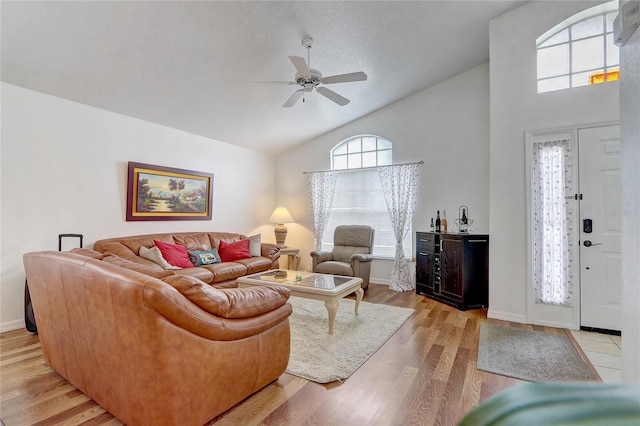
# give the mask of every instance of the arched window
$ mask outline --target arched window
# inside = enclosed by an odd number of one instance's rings
[[[372,226],[375,230],[373,254],[378,258],[393,258],[395,254],[395,238],[378,172],[377,166],[392,165],[392,143],[384,138],[372,135],[359,135],[344,140],[331,149],[331,162],[333,170],[342,170],[337,174],[334,198],[328,223],[322,241],[322,250],[331,251],[335,227],[342,224],[359,224]],[[409,232],[403,243],[405,255],[412,253],[412,238],[413,232]]]
[[[537,52],[537,91],[540,93],[600,83],[619,79],[619,56],[618,47],[614,44],[613,27],[613,21],[617,14],[618,6],[618,0],[614,0],[588,9],[569,18],[548,31],[536,40]]]
[[[383,138],[371,135],[362,135],[350,138],[336,145],[331,151],[332,170],[354,169],[366,167],[372,167],[392,164],[392,143]]]

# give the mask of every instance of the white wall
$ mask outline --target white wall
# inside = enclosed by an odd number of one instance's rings
[[[640,199],[638,195],[640,186],[640,30],[636,30],[633,36],[621,49],[621,67],[622,73],[621,88],[622,178],[622,187],[623,235],[622,239],[623,267],[623,321],[622,334],[623,356],[623,378],[628,381],[640,382],[640,307],[640,232]]]
[[[59,233],[84,233],[86,247],[91,247],[94,241],[109,237],[160,232],[203,230],[248,233],[263,231],[263,241],[275,242],[271,225],[266,222],[274,206],[274,158],[228,144],[2,83],[1,228],[0,331],[23,327],[23,307],[24,273],[21,256],[27,251],[56,250]],[[125,222],[127,171],[127,161],[132,161],[214,173],[213,221]],[[69,241],[66,249],[74,247],[75,241]]]
[[[330,149],[346,138],[361,134],[375,134],[393,142],[393,163],[402,163],[424,160],[425,164],[420,167],[420,185],[413,231],[427,231],[430,218],[435,216],[437,210],[446,210],[449,223],[453,224],[461,204],[467,205],[477,232],[487,232],[489,223],[489,65],[484,64],[420,92],[324,135],[278,157],[276,170],[277,204],[287,206],[297,222],[288,226],[287,245],[301,248],[302,267],[309,270],[311,261],[308,254],[313,248],[313,237],[311,232],[310,203],[303,171],[330,170]],[[392,262],[375,260],[371,277],[374,282],[388,282]]]
[[[526,323],[526,273],[527,267],[525,185],[525,131],[549,129],[578,125],[618,121],[620,117],[619,102],[619,83],[615,82],[540,94],[536,93],[536,38],[557,24],[581,10],[594,6],[598,2],[530,2],[493,20],[490,25],[491,110],[490,175],[490,301],[489,316]]]

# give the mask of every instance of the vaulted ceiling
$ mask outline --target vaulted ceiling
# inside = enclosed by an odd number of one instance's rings
[[[489,60],[489,20],[520,5],[522,1],[275,1],[163,1],[115,2],[107,1],[50,2],[1,1],[1,79],[8,83],[274,155]],[[342,108],[314,91],[292,108],[282,108],[283,104],[298,87],[255,83],[268,80],[293,80],[296,71],[287,56],[307,56],[301,41],[307,35],[314,38],[315,45],[311,51],[311,66],[326,75],[363,71],[368,75],[368,81],[334,84],[329,88],[352,101]]]

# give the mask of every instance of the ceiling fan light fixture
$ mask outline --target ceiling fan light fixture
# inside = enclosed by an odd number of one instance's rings
[[[322,74],[317,70],[313,69],[309,69],[308,76],[303,75],[298,72],[295,76],[295,82],[300,85],[304,85],[310,83],[314,85],[314,86],[320,84],[322,81]]]

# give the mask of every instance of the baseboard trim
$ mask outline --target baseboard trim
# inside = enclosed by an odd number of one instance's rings
[[[369,282],[373,284],[377,284],[389,286],[390,285],[390,281],[389,279],[371,278],[370,278]]]
[[[563,323],[548,321],[535,321],[533,324],[541,326],[549,327],[566,329],[571,330],[576,330],[576,329],[572,324],[568,323]]]
[[[25,324],[24,320],[14,320],[8,322],[0,323],[0,333],[16,330],[22,328],[26,328],[26,324]]]
[[[526,316],[522,315],[514,314],[509,312],[499,311],[489,308],[487,314],[487,318],[502,320],[506,321],[519,323],[526,324]]]

